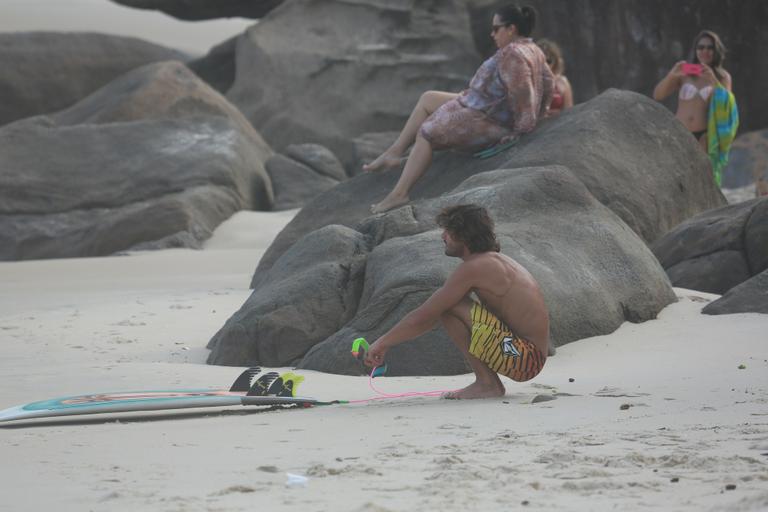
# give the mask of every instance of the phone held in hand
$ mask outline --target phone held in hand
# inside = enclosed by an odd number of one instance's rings
[[[701,64],[683,63],[682,66],[682,70],[683,74],[687,75],[696,76],[701,75],[703,69]]]

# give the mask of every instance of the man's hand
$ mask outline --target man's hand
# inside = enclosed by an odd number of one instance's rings
[[[365,365],[371,368],[377,367],[383,365],[385,356],[388,350],[388,348],[384,346],[379,339],[370,346],[365,359]]]

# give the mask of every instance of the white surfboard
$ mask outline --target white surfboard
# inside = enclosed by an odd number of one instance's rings
[[[48,418],[77,415],[198,408],[236,406],[234,405],[263,406],[299,404],[304,406],[320,403],[311,398],[265,394],[275,387],[270,385],[280,378],[274,371],[257,378],[261,368],[250,368],[241,374],[230,389],[192,389],[114,392],[62,397],[20,405],[0,411],[0,422],[4,422],[37,418]]]

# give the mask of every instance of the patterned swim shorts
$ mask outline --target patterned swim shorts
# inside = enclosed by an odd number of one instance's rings
[[[471,310],[472,332],[469,352],[489,366],[492,370],[513,380],[520,382],[532,379],[540,372],[544,365],[544,358],[534,344],[517,336],[499,319],[480,304],[474,303]]]

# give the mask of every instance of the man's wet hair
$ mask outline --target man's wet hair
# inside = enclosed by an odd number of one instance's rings
[[[500,247],[494,231],[494,223],[487,211],[484,207],[472,204],[463,204],[444,208],[436,218],[437,224],[448,231],[455,238],[465,244],[471,253],[492,252],[500,252]]]

